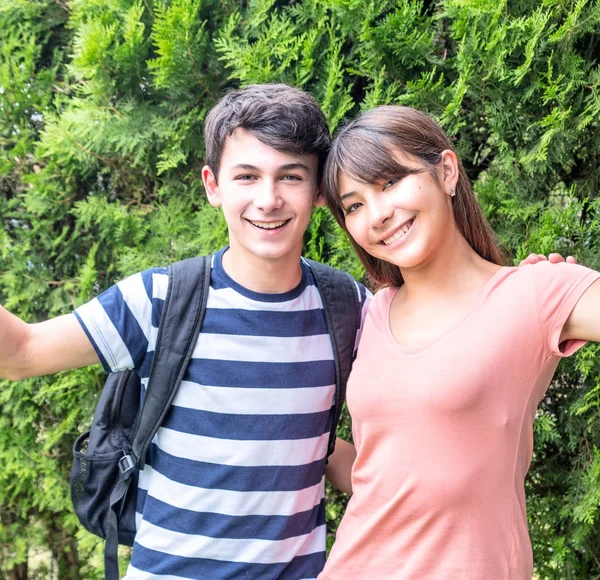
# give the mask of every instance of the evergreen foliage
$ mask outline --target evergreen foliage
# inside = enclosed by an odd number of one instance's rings
[[[572,254],[589,266],[600,269],[600,174],[597,155],[600,150],[600,4],[595,0],[511,0],[393,0],[248,0],[0,0],[0,303],[30,322],[68,312],[117,280],[143,268],[214,250],[226,243],[226,228],[220,214],[206,203],[199,173],[203,163],[202,123],[206,113],[227,88],[254,82],[287,82],[311,92],[322,105],[332,131],[348,117],[378,104],[395,103],[418,107],[439,119],[456,143],[486,214],[513,261],[531,252]],[[98,542],[77,527],[68,496],[69,451],[76,434],[88,424],[103,381],[99,369],[95,368],[0,385],[0,575],[14,580],[49,577],[48,569],[28,569],[28,552],[45,549],[52,553],[55,572],[60,579],[99,578]],[[530,527],[539,579],[600,579],[600,347],[590,345],[562,364],[539,410],[534,458],[527,484]],[[360,278],[363,270],[327,210],[317,210],[305,238],[306,255],[341,267]],[[332,537],[346,500],[331,490],[327,511]],[[349,436],[348,421],[340,432]]]

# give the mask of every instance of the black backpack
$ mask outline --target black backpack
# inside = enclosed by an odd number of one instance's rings
[[[71,495],[75,512],[82,525],[89,531],[105,539],[105,580],[118,580],[118,544],[133,546],[136,529],[135,521],[138,475],[145,464],[146,450],[164,419],[183,377],[195,346],[204,316],[210,283],[211,255],[176,262],[169,267],[169,284],[161,317],[155,352],[143,404],[141,406],[141,381],[135,370],[109,374],[94,413],[91,429],[79,437],[74,444],[71,477]],[[306,260],[312,271],[321,295],[335,359],[336,383],[334,414],[327,455],[333,452],[335,445],[335,432],[345,398],[346,383],[351,369],[356,336],[361,314],[360,302],[355,282],[348,274],[311,260]]]

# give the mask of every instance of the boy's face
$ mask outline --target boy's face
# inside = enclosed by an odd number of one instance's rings
[[[301,253],[303,237],[310,220],[313,206],[323,206],[324,197],[317,193],[317,155],[297,156],[283,153],[263,143],[250,133],[242,129],[236,129],[225,141],[217,179],[208,166],[203,168],[202,175],[209,202],[216,207],[222,207],[229,230],[230,250],[237,260],[253,260],[257,258],[272,261],[292,259],[298,260]]]

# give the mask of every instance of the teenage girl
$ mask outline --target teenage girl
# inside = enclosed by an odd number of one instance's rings
[[[369,111],[344,128],[334,142],[324,173],[328,204],[342,228],[347,231],[369,275],[384,288],[377,293],[368,312],[347,392],[357,453],[352,472],[353,495],[339,529],[331,555],[319,580],[531,580],[533,564],[525,508],[524,481],[532,455],[532,427],[538,403],[547,389],[560,358],[572,354],[587,341],[600,341],[600,274],[577,264],[543,262],[518,268],[502,266],[501,253],[473,193],[470,182],[448,138],[430,117],[411,108],[386,106]]]

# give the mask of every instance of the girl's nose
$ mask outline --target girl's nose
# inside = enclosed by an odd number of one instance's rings
[[[378,195],[379,199],[372,199],[369,205],[369,217],[371,226],[376,228],[384,225],[393,212],[393,207],[380,198],[383,197]]]

